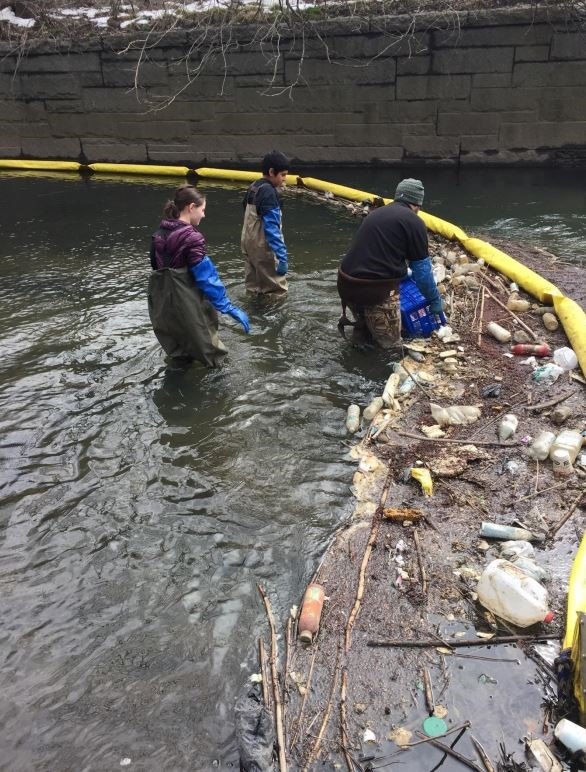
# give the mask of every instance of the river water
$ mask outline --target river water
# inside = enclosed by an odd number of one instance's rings
[[[239,244],[242,190],[209,183],[202,186],[208,196],[207,216],[201,227],[232,298],[248,310],[253,328],[249,336],[223,317],[220,334],[231,355],[222,371],[168,367],[151,330],[146,305],[149,239],[174,181],[18,175],[0,173],[0,277],[0,491],[0,768],[14,772],[34,770],[112,770],[129,758],[133,770],[238,768],[232,717],[235,695],[256,666],[255,641],[267,626],[256,585],[265,587],[279,621],[298,599],[336,527],[351,515],[349,488],[355,465],[346,458],[344,415],[349,402],[376,394],[389,370],[383,357],[367,359],[349,349],[335,331],[339,310],[334,270],[359,222],[344,213],[307,197],[288,196],[283,219],[291,255],[290,296],[282,302],[259,302],[245,298]],[[445,170],[425,172],[428,210],[467,228],[538,243],[567,257],[583,261],[586,221],[578,176],[568,172],[470,171],[458,177]],[[384,195],[391,194],[398,179],[396,171],[322,173],[316,175]]]

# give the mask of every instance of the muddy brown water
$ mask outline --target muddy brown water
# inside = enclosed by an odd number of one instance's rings
[[[1,174],[0,317],[1,361],[0,637],[0,768],[8,770],[112,770],[129,758],[131,770],[238,768],[232,713],[235,696],[248,675],[257,670],[254,639],[265,623],[255,584],[264,584],[280,618],[299,597],[335,529],[349,517],[353,505],[348,492],[355,465],[346,455],[343,419],[348,402],[376,394],[389,371],[384,357],[367,358],[348,349],[334,329],[339,312],[334,280],[336,266],[358,222],[325,205],[296,197],[286,203],[285,228],[292,255],[291,294],[284,303],[256,303],[244,297],[239,243],[241,190],[207,183],[208,213],[202,229],[232,297],[250,312],[253,332],[246,339],[230,321],[222,321],[222,338],[231,352],[227,367],[218,372],[168,367],[150,329],[145,300],[148,241],[172,182]],[[571,254],[585,225],[571,216],[572,191],[556,198],[557,240]],[[441,207],[437,194],[430,198],[430,210],[465,227],[498,227],[492,216],[465,221]],[[385,195],[399,177],[389,172],[366,185]],[[451,179],[446,176],[442,195],[456,208]],[[343,180],[364,190],[364,177]]]

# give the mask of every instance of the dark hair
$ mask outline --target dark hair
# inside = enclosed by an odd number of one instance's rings
[[[261,167],[263,175],[268,175],[271,167],[274,171],[277,175],[279,172],[288,171],[289,167],[289,159],[281,152],[273,150],[272,152],[264,156],[262,160]]]
[[[196,187],[187,184],[179,187],[175,192],[174,200],[168,200],[164,208],[164,216],[169,219],[177,219],[185,207],[192,203],[199,207],[205,202],[206,198],[203,194],[198,191]]]

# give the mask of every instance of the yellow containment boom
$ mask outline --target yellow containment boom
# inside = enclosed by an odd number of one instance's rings
[[[0,168],[21,170],[44,171],[56,171],[60,172],[69,171],[79,172],[82,167],[81,163],[66,161],[56,161],[0,159]]]
[[[145,175],[168,176],[184,177],[191,171],[188,167],[180,166],[166,166],[131,164],[94,163],[85,167],[97,173],[104,172],[104,173],[125,174]]]
[[[584,655],[586,651],[586,632],[583,615],[586,614],[586,533],[582,538],[580,545],[573,562],[569,580],[569,585],[567,605],[566,630],[563,646],[564,650],[571,649],[572,677],[572,690],[580,711],[580,721],[583,726],[586,720],[586,697],[585,690],[586,668],[584,664]]]
[[[553,304],[556,313],[576,354],[582,370],[586,377],[586,315],[581,307],[573,300],[564,296],[556,286],[508,255],[483,240],[470,237],[458,226],[421,210],[420,215],[428,229],[449,240],[458,242],[469,252],[512,280],[543,303]],[[206,168],[193,169],[183,166],[168,166],[97,163],[85,165],[74,162],[56,161],[38,161],[14,159],[0,160],[0,168],[31,170],[76,171],[89,170],[96,172],[184,177],[194,173],[200,178],[250,183],[259,178],[261,173],[235,170]],[[391,203],[392,199],[381,197],[371,193],[309,177],[289,175],[287,182],[291,184],[326,193],[355,202]]]

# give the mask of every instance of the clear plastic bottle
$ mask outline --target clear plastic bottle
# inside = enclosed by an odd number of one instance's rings
[[[347,410],[346,427],[348,432],[353,434],[359,430],[360,426],[360,410],[359,406],[355,404],[351,404]]]
[[[478,599],[484,606],[498,616],[520,627],[527,627],[538,622],[549,622],[554,617],[548,606],[548,597],[547,590],[534,579],[530,577],[511,562],[500,559],[491,562],[486,568],[481,576],[477,588]]]
[[[542,461],[548,458],[552,446],[555,440],[556,436],[554,432],[544,431],[539,433],[530,446],[527,452],[531,459]]]
[[[567,450],[570,457],[570,464],[574,463],[578,454],[582,447],[584,438],[578,430],[565,429],[558,434],[551,447],[549,456],[553,460],[555,452],[559,450]]]

